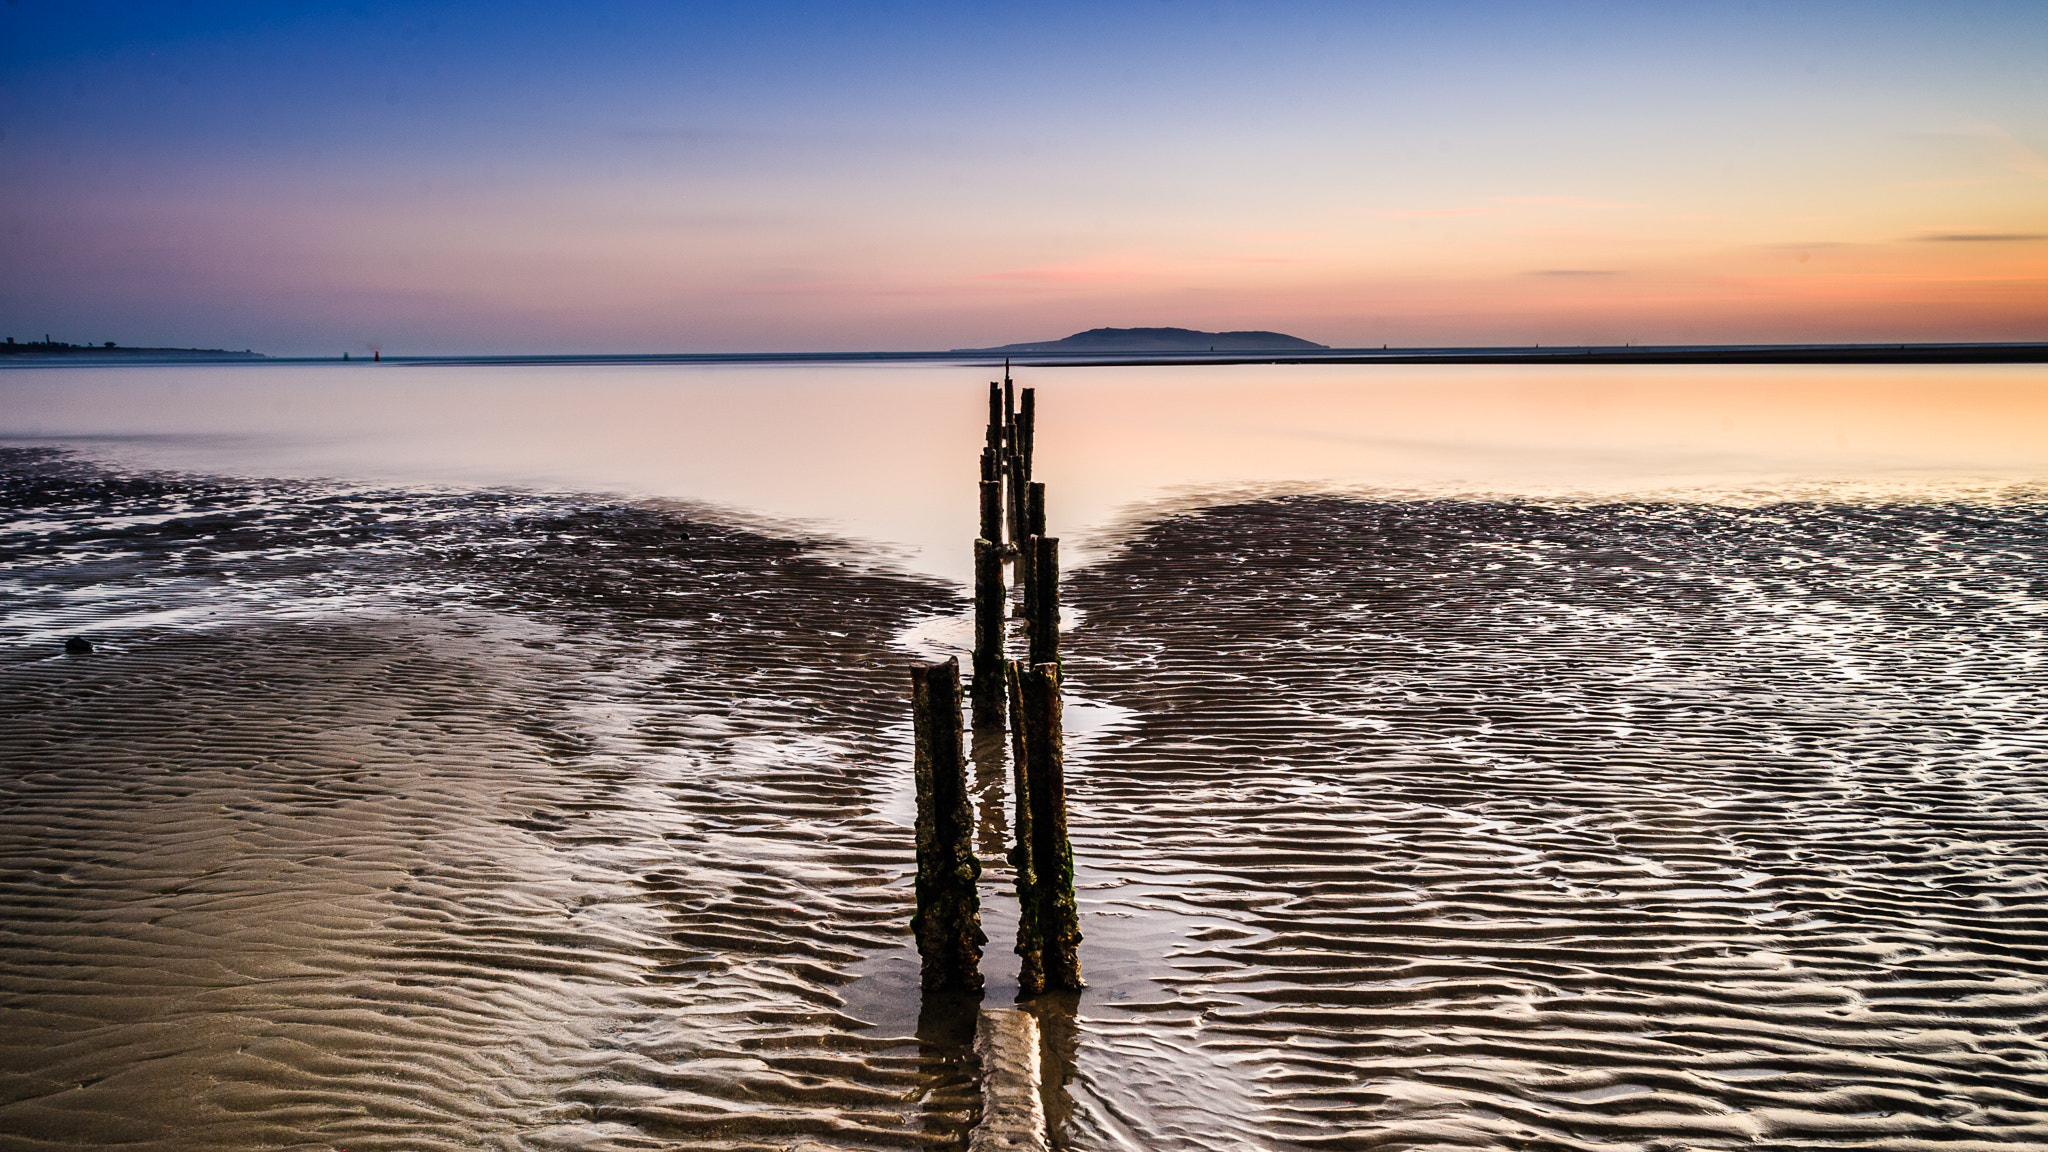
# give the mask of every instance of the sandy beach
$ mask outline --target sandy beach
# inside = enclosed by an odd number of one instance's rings
[[[2048,886],[2048,743],[2039,734],[2043,502],[2019,490],[1981,502],[1706,505],[1286,497],[1158,514],[1069,581],[1070,781],[1089,991],[1041,1001],[1052,1117],[1068,1149],[2022,1147],[2048,1140],[2042,893]],[[21,1148],[915,1148],[956,1144],[976,1114],[962,1004],[918,1002],[910,945],[907,662],[955,637],[965,604],[951,586],[851,562],[845,542],[778,538],[677,507],[500,490],[379,488],[109,471],[53,449],[6,450],[8,612],[1,680],[5,1127]],[[978,764],[991,1003],[1007,1003],[1003,768]]]
[[[1075,691],[1129,709],[1132,719],[1091,747],[1074,826],[1097,893],[1094,909],[1153,921],[1167,944],[1139,1042],[1081,1060],[1103,1084],[1141,1050],[1196,1053],[1238,1100],[1205,1119],[1260,1147],[2013,1147],[2045,1139],[2043,880],[2048,877],[2048,744],[2039,731],[2042,504],[2023,492],[2010,503],[1718,506],[1296,499],[1218,507],[1155,524],[1072,586],[1088,616],[1070,646]]]
[[[464,495],[341,497],[327,490],[103,476],[45,453],[13,453],[10,496],[40,499],[38,525],[9,533],[9,562],[55,615],[68,594],[90,589],[98,615],[169,623],[84,629],[99,642],[90,657],[9,642],[5,679],[6,1102],[0,1120],[19,1147],[672,1147],[781,1148],[806,1133],[899,1147],[963,1129],[972,1100],[958,1046],[922,1052],[909,1026],[877,1039],[838,1011],[850,964],[906,941],[909,838],[879,811],[906,770],[890,638],[905,619],[951,602],[931,584],[848,573],[801,557],[803,546],[635,507],[555,507]]]

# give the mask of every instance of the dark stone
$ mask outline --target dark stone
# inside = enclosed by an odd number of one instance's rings
[[[66,653],[75,655],[82,654],[91,654],[94,650],[94,646],[90,641],[82,637],[72,637],[67,640],[64,646]]]

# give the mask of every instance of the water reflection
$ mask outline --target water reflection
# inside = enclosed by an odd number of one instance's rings
[[[1007,810],[1009,763],[1006,752],[1005,734],[999,730],[982,730],[973,732],[971,751],[973,778],[972,788],[977,809],[977,853],[984,861],[1005,859],[1010,841],[1010,828]]]
[[[983,999],[980,993],[925,991],[922,1000],[915,1030],[919,1077],[926,1090],[919,1098],[918,1128],[941,1144],[959,1140],[964,1126],[978,1104],[973,1049],[976,1018]]]
[[[1077,1055],[1081,1041],[1079,1010],[1082,991],[1049,991],[1018,1005],[1037,1019],[1039,1027],[1041,1064],[1041,1098],[1047,1119],[1047,1127],[1054,1147],[1064,1149],[1069,1145],[1065,1137],[1074,1114],[1075,1104],[1070,1088],[1077,1075]]]
[[[1021,379],[1040,390],[1038,471],[1052,486],[1056,523],[1082,563],[1084,535],[1116,523],[1135,506],[1193,490],[1359,490],[1537,495],[1684,492],[1739,497],[1748,490],[1826,495],[2036,482],[2048,477],[2048,366],[1505,366],[1241,365],[1031,369]],[[0,377],[0,440],[39,436],[77,443],[118,462],[211,473],[567,488],[698,502],[854,536],[892,549],[897,563],[964,582],[971,578],[972,488],[985,411],[985,370],[964,365],[441,366],[258,365],[7,370]]]

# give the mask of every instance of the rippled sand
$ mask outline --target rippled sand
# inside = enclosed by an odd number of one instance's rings
[[[45,459],[16,460],[10,506],[40,509],[8,534],[10,632],[0,683],[5,1026],[1,1038],[8,1147],[657,1147],[782,1148],[807,1137],[874,1147],[914,1147],[958,1136],[976,1106],[959,1041],[942,1020],[920,1044],[914,1002],[896,1029],[866,1028],[840,1011],[849,966],[907,940],[909,836],[881,812],[909,767],[892,638],[905,620],[951,605],[951,594],[922,583],[862,575],[805,558],[802,545],[641,509],[475,494],[371,493],[105,477]],[[58,655],[50,637],[76,631],[100,641],[93,656]]]
[[[1582,506],[1283,498],[1161,519],[1071,581],[1072,801],[1090,991],[1041,1002],[1054,1117],[1071,1149],[1434,1147],[1637,1148],[2030,1146],[2048,1142],[2048,771],[2041,732],[2045,504],[2022,498],[1974,505]],[[909,937],[906,661],[959,633],[954,590],[834,562],[845,549],[724,524],[699,511],[514,492],[424,491],[107,474],[51,452],[5,451],[0,691],[0,1126],[11,1148],[892,1148],[954,1145],[974,1117],[964,1003],[919,1004]],[[979,760],[992,999],[1006,999],[1002,764]],[[90,657],[60,654],[70,634],[100,642]]]
[[[1982,506],[1570,506],[1295,499],[1226,507],[1157,524],[1071,588],[1087,615],[1070,648],[1075,690],[1133,713],[1090,748],[1073,816],[1096,946],[1145,924],[1162,947],[1149,967],[1157,992],[1112,1014],[1083,1006],[1077,1145],[1632,1148],[2042,1146],[2048,1134],[2048,735],[2042,731],[2048,510],[2032,500]],[[1126,1102],[1130,1067],[1208,1082],[1173,1111]]]

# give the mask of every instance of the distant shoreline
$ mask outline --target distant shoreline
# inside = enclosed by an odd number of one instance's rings
[[[2048,363],[2048,342],[1983,344],[1788,345],[1550,347],[1480,347],[1239,351],[1218,352],[1040,353],[1003,356],[970,350],[948,351],[821,353],[704,353],[528,356],[384,356],[383,362],[422,364],[787,363],[930,362],[991,366],[1007,361],[1019,367],[1064,367],[1265,364],[1696,363]]]
[[[1096,364],[1293,363],[1583,364],[1588,363],[1675,364],[2048,363],[2048,342],[2037,343],[1830,345],[1621,346],[1337,349],[1319,353],[1292,352],[1211,354],[1064,357],[1035,366]]]
[[[250,350],[124,347],[111,345],[75,345],[52,341],[17,343],[10,340],[0,346],[0,364],[12,361],[40,362],[59,361],[70,363],[89,361],[112,363],[127,363],[160,361],[187,362],[196,360],[259,361],[272,359]]]
[[[825,363],[875,363],[908,362],[992,365],[1008,361],[1019,367],[1071,367],[1270,364],[1899,364],[2048,363],[2048,342],[1977,343],[1500,347],[1459,347],[1190,352],[1037,352],[1000,356],[983,351],[632,353],[623,354],[382,356],[381,364],[363,357],[348,362],[365,366]],[[0,354],[0,367],[92,366],[191,363],[311,364],[344,362],[341,357],[275,357],[249,351],[68,347],[48,350],[38,345],[13,345]]]

